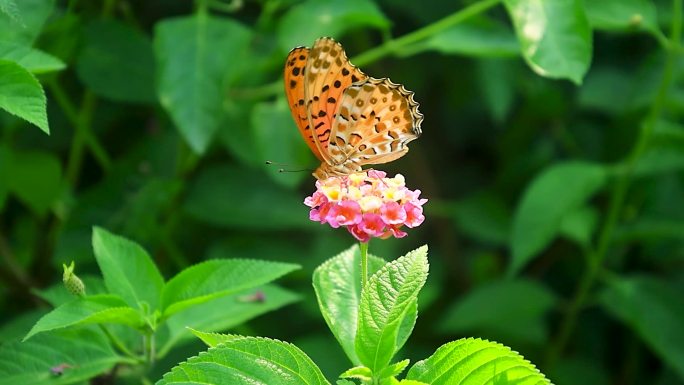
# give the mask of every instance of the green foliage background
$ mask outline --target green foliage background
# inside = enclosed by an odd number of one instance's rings
[[[371,242],[371,253],[391,260],[424,243],[430,244],[431,275],[421,295],[417,328],[403,351],[414,362],[447,341],[468,335],[496,340],[513,348],[535,363],[555,384],[676,384],[684,382],[684,104],[684,67],[681,42],[682,2],[637,0],[498,0],[467,1],[313,0],[99,1],[0,0],[0,107],[10,113],[0,113],[0,314],[0,344],[15,344],[48,308],[33,293],[59,281],[61,265],[75,259],[78,273],[97,272],[90,242],[92,226],[100,226],[143,244],[167,278],[189,265],[211,258],[251,258],[299,263],[305,267],[283,281],[304,300],[235,329],[239,332],[295,342],[332,378],[348,367],[320,315],[310,281],[315,266],[349,246],[352,236],[311,222],[302,200],[315,189],[308,172],[280,173],[264,160],[286,163],[293,169],[317,166],[293,124],[284,96],[281,73],[286,53],[294,46],[311,45],[316,37],[331,36],[342,43],[353,62],[373,77],[388,77],[414,91],[424,117],[423,136],[411,144],[410,154],[380,169],[405,174],[409,188],[420,188],[427,199],[426,222],[403,239]],[[159,365],[159,374],[203,348],[191,342]]]

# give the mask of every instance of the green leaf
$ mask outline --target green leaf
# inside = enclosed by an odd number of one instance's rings
[[[205,261],[184,270],[167,282],[162,291],[162,302],[163,316],[167,317],[190,306],[200,304],[216,298],[261,285],[272,281],[290,272],[300,268],[299,265],[284,263],[255,260],[227,259]]]
[[[226,18],[215,18],[199,12],[196,16],[164,20],[155,26],[155,49],[158,68],[158,94],[161,104],[168,112],[184,138],[196,153],[201,154],[205,152],[217,130],[223,114],[222,106],[225,88],[249,63],[244,59],[251,39],[251,32],[241,24]]]
[[[205,168],[190,187],[184,205],[185,210],[195,218],[219,226],[256,229],[266,229],[305,228],[314,229],[315,224],[308,220],[307,208],[303,204],[303,196],[299,195],[270,183],[264,175],[255,171],[231,165],[232,166],[218,166]]]
[[[394,364],[387,366],[379,375],[380,378],[384,378],[395,377],[403,372],[410,363],[410,359],[405,359]]]
[[[601,294],[600,298],[603,305],[611,314],[635,330],[640,336],[655,352],[665,362],[678,373],[681,379],[684,379],[684,326],[684,310],[681,292],[670,282],[658,278],[646,276],[637,276],[613,279],[609,281],[609,287]]]
[[[0,108],[35,125],[49,135],[49,129],[46,108],[46,98],[42,87],[36,78],[28,71],[15,62],[6,60],[0,60]]]
[[[559,233],[583,247],[586,248],[590,247],[592,236],[596,229],[599,219],[599,215],[597,211],[591,207],[585,206],[577,209],[566,214],[563,218],[560,225]]]
[[[592,38],[590,26],[583,8],[581,0],[559,0],[553,1],[531,0],[503,0],[516,31],[523,56],[531,69],[541,76],[552,78],[561,78],[568,79],[579,85],[590,65],[592,50]]]
[[[529,184],[520,201],[513,219],[512,234],[510,244],[512,251],[512,262],[508,272],[515,274],[537,254],[543,250],[557,235],[563,219],[566,215],[581,206],[605,184],[607,174],[606,169],[600,165],[577,161],[555,164],[542,172]]]
[[[202,340],[208,347],[215,347],[219,345],[236,339],[243,338],[243,337],[238,335],[215,333],[203,332],[190,328],[188,328],[191,333]]]
[[[372,379],[372,371],[368,367],[362,366],[357,366],[343,372],[339,377],[344,378],[353,378],[368,382]]]
[[[54,5],[54,0],[21,0],[17,1],[11,1],[15,7],[10,7],[7,12],[0,13],[0,41],[7,41],[27,46],[31,46],[41,32],[43,25],[52,12]]]
[[[34,293],[54,307],[57,307],[73,300],[74,299],[74,295],[68,292],[63,282],[61,281],[47,288],[40,290],[33,290]],[[85,275],[83,276],[79,275],[86,287],[86,295],[93,296],[97,294],[108,294],[103,280],[100,276],[93,276]]]
[[[358,365],[360,361],[356,354],[355,347],[358,319],[358,308],[360,303],[361,291],[360,250],[356,244],[316,268],[313,275],[313,284],[321,312],[328,326],[353,364]],[[368,262],[368,274],[372,275],[387,263],[383,259],[369,255]]]
[[[64,69],[66,65],[59,59],[40,50],[13,43],[5,42],[0,42],[0,59],[15,62],[27,70],[35,74],[47,73],[57,71]]]
[[[476,332],[484,332],[489,336],[522,342],[543,343],[548,332],[544,320],[544,316],[553,306],[556,300],[553,294],[545,287],[534,281],[517,279],[515,280],[502,280],[490,282],[476,287],[446,310],[444,318],[439,323],[439,330],[453,334],[461,334]]]
[[[160,380],[156,385],[163,385],[179,383],[196,383],[222,385],[251,385],[256,383],[274,385],[305,385],[328,384],[320,370],[308,356],[295,346],[288,343],[264,338],[252,337],[244,337],[230,340],[182,363],[175,367]]]
[[[272,165],[266,165],[263,160],[266,159],[289,165],[286,169],[300,169],[312,164],[314,157],[302,138],[293,120],[289,108],[282,97],[277,103],[259,103],[252,109],[251,124],[261,156],[256,157],[268,176],[278,183],[290,187],[297,186],[303,180],[309,177],[309,172],[285,173],[273,172],[280,167]]]
[[[26,342],[14,341],[0,344],[0,385],[30,384],[35,385],[62,385],[82,382],[108,371],[118,362],[123,361],[112,349],[103,333],[84,328],[69,330],[63,330],[37,336]],[[63,366],[63,374],[59,376],[52,374],[51,370],[59,367]]]
[[[235,327],[261,315],[293,303],[299,299],[299,295],[274,285],[264,285],[264,286],[240,292],[235,294],[217,298],[188,308],[169,317],[164,324],[168,331],[167,335],[162,331],[158,331],[158,337],[160,352],[167,351],[180,342],[191,338],[188,328],[212,332],[217,331],[224,331]]]
[[[341,35],[345,32],[367,26],[385,30],[389,28],[390,23],[376,4],[368,0],[331,0],[327,1],[309,0],[293,7],[282,17],[278,26],[278,42],[281,49],[288,51],[293,47],[305,45],[310,47],[316,38],[323,36],[329,36],[336,37]]]
[[[433,355],[426,359],[418,362],[412,367],[407,375],[407,379],[420,381],[432,385],[465,385],[506,384],[527,385],[552,384],[536,367],[516,352],[505,346],[497,343],[479,339],[467,338],[448,343],[440,347]]]
[[[519,71],[517,71],[517,64],[508,59],[483,59],[476,62],[478,86],[481,90],[484,101],[494,121],[500,124],[504,122],[508,115],[513,105],[515,94],[515,79]]]
[[[453,213],[459,230],[471,237],[486,243],[490,243],[496,245],[505,245],[510,237],[510,211],[500,197],[498,197],[490,192],[478,192],[461,200],[456,202],[453,206]]]
[[[616,228],[614,233],[613,240],[619,242],[627,242],[637,240],[655,240],[659,241],[665,239],[675,239],[684,240],[684,224],[682,221],[666,219],[642,218],[635,222],[624,224]]]
[[[399,330],[407,313],[414,306],[418,293],[426,281],[428,273],[427,246],[423,246],[385,265],[370,278],[362,291],[359,309],[359,318],[355,344],[356,352],[362,364],[370,368],[374,373],[378,373],[387,366],[400,346],[399,339]]]
[[[658,23],[655,3],[648,0],[602,0],[600,1],[586,1],[584,4],[587,16],[592,27],[596,29],[611,30],[644,30],[653,32],[658,30]]]
[[[155,65],[152,45],[149,38],[129,25],[111,19],[91,22],[85,29],[85,38],[84,45],[77,59],[76,70],[80,80],[95,94],[117,101],[141,103],[151,103],[156,101],[154,86],[154,69]]]
[[[124,324],[138,329],[144,325],[144,321],[138,311],[130,307],[118,296],[104,294],[78,298],[64,304],[54,309],[39,320],[24,338],[24,341],[39,333],[62,328],[91,324],[112,323]]]
[[[420,44],[420,48],[431,49],[446,54],[458,54],[475,57],[514,57],[519,55],[519,46],[512,30],[503,24],[489,19],[481,18],[464,23],[461,23],[433,35],[424,42]]]
[[[37,152],[13,152],[9,160],[11,167],[7,170],[9,190],[13,193],[25,204],[40,216],[45,215],[59,197],[62,187],[62,173],[60,160],[55,156],[49,153]]]
[[[120,295],[132,308],[144,308],[145,304],[152,310],[159,308],[159,301],[164,281],[159,271],[150,257],[144,249],[134,242],[113,234],[99,227],[94,227],[92,237],[94,253],[104,278],[106,287],[110,293]]]

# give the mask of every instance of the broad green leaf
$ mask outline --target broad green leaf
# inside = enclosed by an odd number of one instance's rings
[[[42,87],[36,78],[28,71],[15,62],[6,60],[0,60],[0,108],[33,124],[45,132],[49,134],[49,129],[46,108],[46,98]]]
[[[165,329],[158,331],[158,339],[161,352],[167,351],[180,342],[192,337],[187,327],[211,332],[228,330],[268,312],[281,308],[298,300],[299,296],[291,292],[273,285],[265,285],[265,286],[244,291],[235,294],[217,298],[198,305],[192,306],[169,317],[164,324]]]
[[[662,174],[680,171],[684,169],[684,149],[680,148],[675,148],[668,146],[650,146],[638,159],[633,171],[634,175],[639,176],[647,176],[657,174]]]
[[[207,332],[203,332],[190,328],[188,328],[191,333],[198,338],[199,338],[209,347],[215,347],[219,345],[236,339],[243,338],[243,336],[230,334],[212,333]]]
[[[14,341],[0,344],[0,385],[30,384],[35,385],[62,385],[82,382],[108,371],[118,362],[123,361],[113,350],[103,333],[86,328],[63,330],[37,336],[26,342]],[[61,376],[52,375],[51,369],[55,369],[61,366],[64,370]]]
[[[54,0],[15,0],[10,2],[15,6],[10,8],[9,12],[0,13],[0,41],[6,41],[21,44],[27,46],[31,46],[40,33],[45,22],[52,12],[54,5]]]
[[[248,64],[245,59],[252,33],[241,24],[226,18],[216,18],[199,12],[194,16],[164,20],[155,26],[155,49],[157,62],[158,94],[161,104],[168,112],[184,138],[196,153],[201,154],[205,152],[217,130],[223,114],[224,89]]]
[[[304,196],[297,194],[273,184],[263,173],[230,165],[205,168],[191,185],[187,194],[184,208],[192,217],[218,226],[257,229],[270,229],[300,228],[316,229],[315,224],[308,220],[308,209],[303,204]]]
[[[19,15],[19,11],[17,5],[14,0],[4,0],[0,2],[0,12],[5,16],[9,17],[9,19],[17,23],[21,23],[21,16]]]
[[[439,330],[453,334],[484,333],[489,336],[522,342],[541,343],[545,341],[547,330],[544,320],[545,314],[551,309],[555,302],[555,297],[547,288],[534,281],[518,279],[514,280],[501,280],[483,284],[474,288],[450,307],[446,309],[444,318],[439,322]]]
[[[322,264],[313,272],[313,284],[321,312],[330,329],[349,358],[356,365],[360,364],[355,349],[355,340],[357,331],[358,315],[358,308],[360,303],[361,291],[360,251],[357,244],[341,253]],[[387,263],[380,258],[369,256],[368,261],[368,274],[372,275]]]
[[[500,124],[506,119],[513,105],[515,94],[516,85],[514,83],[519,71],[517,71],[518,65],[510,59],[481,59],[476,62],[477,68],[477,80],[482,93],[483,99],[494,121]]]
[[[489,19],[480,18],[469,22],[459,24],[433,35],[423,43],[419,43],[421,48],[436,50],[445,54],[457,54],[476,57],[514,57],[519,55],[520,50],[513,31],[508,27],[502,24]]]
[[[566,214],[563,218],[560,225],[559,233],[583,247],[590,247],[592,237],[596,229],[599,219],[599,215],[597,211],[591,207],[586,206],[577,209]]]
[[[285,342],[257,337],[244,337],[230,340],[182,363],[175,367],[160,380],[156,385],[181,384],[194,383],[222,385],[251,385],[256,384],[283,385],[305,385],[328,384],[320,370],[308,356],[295,346]]]
[[[314,40],[322,36],[338,37],[347,31],[367,26],[385,30],[389,28],[390,23],[376,4],[368,0],[330,0],[324,1],[308,0],[293,7],[282,17],[278,26],[278,41],[280,48],[287,52],[292,48],[298,46],[311,46]]]
[[[414,306],[418,293],[426,281],[428,273],[427,246],[423,246],[391,262],[386,264],[371,277],[362,291],[359,308],[358,325],[355,342],[355,350],[362,364],[368,367],[376,374],[387,366],[399,347],[399,331],[405,317],[409,311]]]
[[[47,309],[35,309],[15,316],[0,325],[0,345],[7,342],[20,339],[27,334],[40,318],[41,318],[47,313]]]
[[[432,356],[415,364],[407,374],[407,379],[420,381],[430,385],[479,385],[492,384],[503,385],[507,384],[526,385],[552,384],[536,367],[516,352],[505,346],[497,343],[479,339],[467,338],[448,343],[440,347]]]
[[[678,373],[681,379],[684,379],[684,326],[684,306],[682,306],[682,294],[672,283],[658,278],[646,276],[635,276],[614,279],[609,281],[609,286],[601,295],[601,301],[606,309],[617,318],[635,330],[640,336],[656,353],[665,362]]]
[[[13,43],[5,42],[0,42],[0,59],[4,60],[13,61],[34,74],[38,74],[58,71],[64,69],[66,65],[59,59],[40,50]]]
[[[37,152],[14,152],[11,156],[10,161],[11,167],[7,170],[9,190],[18,197],[18,199],[29,207],[40,216],[45,215],[59,197],[61,191],[62,181],[61,161],[55,156],[49,153]]]
[[[643,89],[639,84],[634,81],[633,73],[619,67],[599,65],[592,67],[579,91],[578,105],[586,109],[596,110],[613,115],[617,115],[622,114],[634,108],[633,103],[634,93],[643,93]]]
[[[149,39],[141,32],[134,29],[129,25],[111,19],[91,22],[85,29],[85,41],[77,60],[76,71],[81,81],[96,94],[117,101],[144,103],[151,103],[156,101],[154,86],[154,69],[155,65],[152,44]]]
[[[510,236],[510,211],[501,199],[492,193],[488,192],[478,192],[454,203],[452,210],[459,230],[472,237],[483,242],[498,245],[505,245]]]
[[[138,311],[130,307],[118,296],[102,294],[77,298],[54,309],[39,320],[24,338],[24,341],[39,333],[57,329],[88,324],[109,323],[125,324],[134,328],[139,328],[144,325],[144,321]]]
[[[285,263],[256,260],[227,259],[206,261],[185,269],[167,282],[162,291],[162,302],[163,316],[167,317],[188,307],[206,302],[213,299],[267,283],[299,268],[299,265]]]
[[[92,241],[95,257],[105,280],[105,284],[109,292],[121,296],[130,307],[141,308],[148,306],[150,311],[158,308],[160,296],[164,285],[164,281],[158,269],[146,251],[136,243],[111,233],[99,227],[93,227]]]
[[[650,0],[602,0],[600,1],[585,1],[584,6],[587,16],[592,27],[596,29],[611,30],[644,30],[653,32],[658,30],[658,23],[655,4]]]
[[[313,164],[314,157],[299,133],[286,102],[282,97],[277,103],[259,103],[252,109],[251,124],[260,153],[257,158],[268,176],[278,183],[290,187],[297,186],[303,180],[309,178],[310,172],[291,172],[285,173],[275,172],[282,166],[266,165],[264,159],[270,160],[288,165],[283,169],[301,169]]]
[[[568,79],[579,85],[590,65],[592,52],[592,38],[590,26],[583,8],[581,0],[557,0],[553,1],[537,0],[503,0],[516,31],[523,56],[530,67],[539,75],[550,78],[559,78]]]
[[[585,162],[574,161],[556,164],[545,170],[540,174],[529,184],[520,201],[513,219],[512,235],[510,241],[512,252],[512,260],[509,272],[514,275],[528,262],[548,245],[557,235],[564,217],[581,206],[602,187],[606,180],[607,173],[605,168],[599,165]]]

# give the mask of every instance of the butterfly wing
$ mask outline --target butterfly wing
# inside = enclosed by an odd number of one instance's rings
[[[313,141],[319,151],[323,160],[330,164],[330,156],[328,152],[328,145],[335,114],[338,108],[343,93],[352,83],[367,79],[366,75],[350,63],[341,45],[330,38],[319,38],[315,42],[309,53],[304,76],[304,99],[309,119],[309,126],[314,128],[313,132],[306,130],[305,139]]]
[[[350,85],[342,95],[339,109],[333,123],[329,152],[334,164],[343,164],[348,162],[359,165],[387,163],[404,155],[408,150],[407,144],[420,136],[423,116],[418,110],[418,103],[414,101],[412,92],[406,90],[402,85],[396,84],[387,79],[368,78],[362,82]]]

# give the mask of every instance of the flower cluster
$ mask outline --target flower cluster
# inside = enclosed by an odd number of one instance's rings
[[[362,242],[368,242],[371,237],[386,238],[393,236],[400,239],[408,234],[400,229],[405,225],[410,228],[419,226],[425,219],[422,206],[428,200],[419,198],[420,190],[411,190],[406,187],[404,177],[399,173],[393,178],[387,178],[385,172],[374,170],[370,170],[346,176],[334,176],[316,182],[317,191],[311,196],[306,198],[304,204],[311,208],[310,219],[323,224],[327,223],[334,228],[343,226],[357,239]]]

